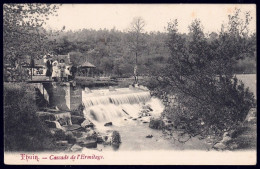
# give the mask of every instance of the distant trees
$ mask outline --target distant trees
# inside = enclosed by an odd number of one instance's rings
[[[254,98],[252,93],[245,89],[243,84],[240,84],[234,76],[235,71],[233,66],[241,59],[249,55],[253,55],[255,50],[254,41],[247,31],[250,15],[245,14],[245,22],[241,23],[241,19],[239,16],[239,9],[235,14],[229,17],[229,22],[226,29],[222,29],[218,37],[214,35],[208,39],[203,32],[203,28],[199,20],[194,20],[189,27],[189,38],[184,38],[178,31],[178,20],[168,23],[168,40],[167,44],[170,50],[171,55],[165,67],[159,71],[157,75],[158,85],[153,86],[161,91],[177,95],[178,106],[174,106],[166,110],[166,115],[174,122],[176,126],[183,126],[186,132],[192,136],[199,135],[206,137],[210,135],[218,137],[222,136],[223,132],[233,129],[236,125],[244,120],[249,110],[254,104]]]
[[[33,30],[31,34],[23,34],[24,27],[15,26],[14,22],[18,22],[17,19],[13,21],[9,15],[16,16],[15,9],[12,5],[4,7],[4,63],[11,63],[15,68],[15,63],[26,55],[34,57],[40,57],[52,50],[56,54],[67,54],[71,52],[75,54],[74,63],[78,64],[84,60],[86,60],[97,66],[96,70],[101,73],[113,74],[116,76],[133,76],[135,64],[138,65],[137,75],[145,75],[154,74],[167,64],[169,59],[173,52],[169,47],[178,49],[176,54],[177,58],[180,62],[181,56],[187,57],[187,53],[193,50],[194,53],[198,45],[197,58],[201,53],[208,56],[208,53],[203,52],[205,45],[201,48],[199,43],[203,43],[207,45],[211,51],[216,49],[221,50],[217,46],[222,46],[222,55],[230,55],[226,53],[223,45],[226,44],[226,48],[232,48],[232,44],[228,44],[229,39],[221,39],[225,33],[214,32],[197,39],[191,36],[197,36],[191,32],[188,34],[181,34],[177,32],[175,36],[173,33],[171,37],[176,36],[178,43],[169,43],[168,34],[160,32],[153,32],[147,33],[144,31],[145,27],[145,21],[141,18],[135,18],[129,28],[129,32],[122,32],[115,29],[110,30],[104,29],[97,30],[85,29],[74,31],[62,31],[54,36],[53,30],[46,31],[41,27],[35,27],[31,26]],[[232,70],[238,73],[252,73],[256,66],[253,62],[257,58],[253,51],[239,56],[239,61],[230,62],[222,61],[224,69],[228,64],[234,68]],[[241,42],[239,39],[235,41],[241,50],[249,51],[250,50],[242,47],[243,43],[256,49],[256,35],[245,37]],[[47,10],[54,14],[58,7],[51,7]],[[20,30],[18,32],[10,33],[10,26]],[[232,55],[236,55],[238,51],[233,51],[230,56],[235,59]],[[188,43],[192,40],[197,43],[190,44],[187,48]],[[40,29],[39,35],[33,33]],[[222,30],[232,29],[225,26]],[[23,12],[24,19],[27,15],[26,12]],[[246,34],[246,28],[244,28],[242,33]],[[183,69],[176,65],[179,71]],[[48,6],[38,8],[49,8]],[[194,59],[197,56],[189,57]],[[196,25],[199,26],[199,20]],[[241,60],[241,57],[246,58]]]

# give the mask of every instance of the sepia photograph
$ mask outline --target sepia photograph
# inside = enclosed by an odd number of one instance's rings
[[[77,165],[189,165],[256,165],[257,141],[257,130],[256,49],[256,4],[95,4],[5,3],[3,7],[3,84],[4,160],[5,164],[42,165],[50,164]]]

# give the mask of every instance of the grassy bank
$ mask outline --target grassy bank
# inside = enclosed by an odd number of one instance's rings
[[[35,103],[35,97],[34,92],[35,92],[33,87],[27,84],[23,83],[4,83],[4,147],[5,151],[33,151],[54,150],[55,146],[53,143],[53,139],[48,128],[40,121],[36,115],[37,107]]]

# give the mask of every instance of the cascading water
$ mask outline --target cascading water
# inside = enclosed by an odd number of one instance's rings
[[[83,103],[85,107],[84,113],[85,117],[93,121],[96,126],[104,126],[104,123],[109,122],[113,122],[113,124],[119,125],[123,124],[125,118],[129,116],[136,118],[138,117],[142,108],[146,104],[148,104],[155,110],[151,113],[160,114],[163,110],[163,106],[160,102],[159,99],[151,98],[149,91],[142,90],[136,89],[120,88],[115,91],[103,90],[92,90],[91,92],[87,92],[83,91],[82,98]]]

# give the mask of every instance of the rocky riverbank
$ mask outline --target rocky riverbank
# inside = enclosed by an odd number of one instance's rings
[[[104,133],[99,133],[95,128],[94,124],[90,120],[83,117],[82,116],[72,115],[71,112],[66,112],[52,109],[48,109],[48,110],[37,112],[37,116],[39,117],[42,122],[44,122],[51,132],[58,150],[66,151],[71,152],[80,151],[84,148],[97,149],[97,144],[101,144],[117,146],[121,143],[121,140],[119,132],[110,130]]]
[[[224,132],[222,137],[218,138],[213,137],[209,136],[207,138],[203,138],[199,136],[195,136],[203,140],[208,144],[209,144],[212,149],[221,150],[229,150],[252,149],[256,149],[256,117],[257,112],[256,108],[251,108],[244,122],[237,125],[235,129],[228,131]],[[171,111],[171,107],[177,106],[178,104],[176,98],[176,96],[167,94],[164,92],[159,93],[151,90],[151,95],[160,98],[163,103],[165,107],[164,111],[161,117],[157,118],[151,118],[149,125],[150,128],[162,130],[166,137],[168,137],[174,140],[178,140],[179,142],[184,143],[191,139],[191,136],[187,134],[181,126],[177,126],[166,116],[167,111]]]

